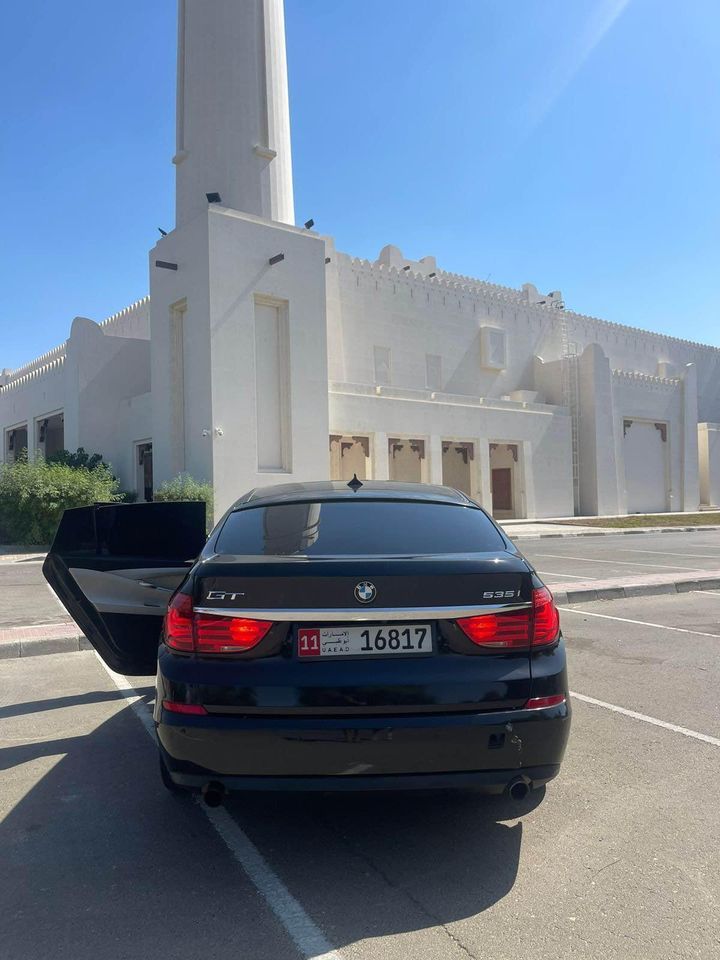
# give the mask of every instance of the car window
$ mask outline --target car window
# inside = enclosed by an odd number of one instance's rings
[[[474,507],[413,501],[375,501],[365,500],[290,503],[245,509],[230,514],[220,533],[216,546],[217,553],[256,556],[356,556],[464,554],[499,550],[505,546],[500,534],[482,511]]]

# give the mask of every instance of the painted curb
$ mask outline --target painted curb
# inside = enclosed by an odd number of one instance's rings
[[[512,540],[525,540],[609,536],[614,535],[636,535],[666,533],[711,532],[720,530],[720,526],[659,527],[653,528],[613,528],[589,531],[540,533],[512,534],[510,529],[504,527],[500,524],[507,537]]]
[[[23,640],[14,640],[0,644],[0,660],[22,658],[33,656],[78,652],[92,649],[92,646],[82,633],[74,636],[55,638],[35,638]]]
[[[672,582],[640,584],[636,583],[627,586],[617,585],[594,589],[586,587],[574,590],[565,588],[559,584],[560,589],[554,589],[552,583],[549,586],[559,606],[585,603],[597,600],[611,600],[671,594],[681,594],[693,591],[714,590],[720,590],[720,579],[714,576],[706,578],[692,578],[680,579]]]

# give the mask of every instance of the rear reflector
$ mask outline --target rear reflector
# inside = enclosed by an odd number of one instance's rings
[[[556,706],[566,702],[566,698],[564,694],[558,694],[544,697],[533,698],[527,701],[523,709],[541,709]]]
[[[207,715],[207,711],[203,705],[187,704],[166,700],[162,700],[162,705],[164,709],[177,714],[194,715]]]
[[[473,643],[481,647],[500,649],[521,649],[552,644],[557,640],[560,628],[559,614],[550,591],[544,587],[534,589],[532,593],[532,607],[522,610],[487,614],[466,618],[460,618],[456,622]]]
[[[226,655],[245,652],[256,646],[265,636],[273,625],[271,621],[201,614],[194,612],[191,597],[183,594],[176,594],[170,602],[165,619],[164,630],[165,643],[172,649],[206,655]]]

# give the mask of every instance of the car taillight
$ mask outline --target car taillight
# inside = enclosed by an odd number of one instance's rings
[[[560,627],[559,614],[552,595],[548,588],[545,587],[533,590],[532,598],[533,602],[533,615],[532,646],[539,646],[553,644],[557,639]]]
[[[169,604],[165,619],[165,642],[170,648],[185,652],[195,652],[201,654],[219,655],[245,652],[256,646],[265,636],[273,625],[271,621],[200,614],[194,611],[191,597],[183,594],[176,594]]]
[[[461,618],[456,621],[465,634],[478,646],[497,648],[525,648],[529,646],[531,621],[529,609],[523,611],[482,615],[466,618]]]
[[[165,619],[165,643],[173,649],[184,651],[192,651],[194,647],[193,640],[193,609],[192,598],[187,595],[178,593],[172,599],[168,607]]]
[[[501,649],[520,649],[551,644],[556,641],[559,631],[559,615],[550,591],[544,587],[532,591],[532,607],[524,610],[485,614],[466,618],[461,618],[455,621],[472,642],[481,647]]]
[[[222,654],[244,652],[256,646],[263,638],[272,626],[272,622],[259,620],[201,614],[195,614],[195,652],[206,654]]]

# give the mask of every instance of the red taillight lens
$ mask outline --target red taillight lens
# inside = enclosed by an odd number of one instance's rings
[[[165,619],[165,644],[175,650],[205,654],[223,654],[242,653],[255,647],[265,636],[273,624],[269,621],[194,613],[192,597],[182,594],[176,594],[169,604]]]
[[[557,639],[560,627],[559,614],[551,593],[547,588],[533,589],[533,619],[532,646],[539,646],[553,644]]]
[[[174,713],[188,715],[207,715],[207,711],[204,706],[195,704],[186,704],[167,700],[163,700],[162,705],[164,709]]]
[[[272,622],[251,619],[195,614],[196,652],[207,654],[222,654],[242,652],[252,649],[262,640],[272,626]]]
[[[550,591],[545,587],[532,590],[532,609],[488,614],[459,619],[455,622],[477,646],[499,649],[519,649],[552,644],[557,640],[559,629],[559,615]]]
[[[172,599],[168,607],[165,619],[165,643],[173,649],[190,652],[194,649],[193,638],[193,605],[191,596],[177,593]]]
[[[479,646],[504,649],[502,648],[528,647],[530,642],[530,609],[524,611],[483,615],[458,619],[457,624],[472,641]]]
[[[545,697],[539,697],[528,700],[523,709],[540,709],[547,708],[559,705],[565,702],[566,698],[564,694],[558,694]]]

